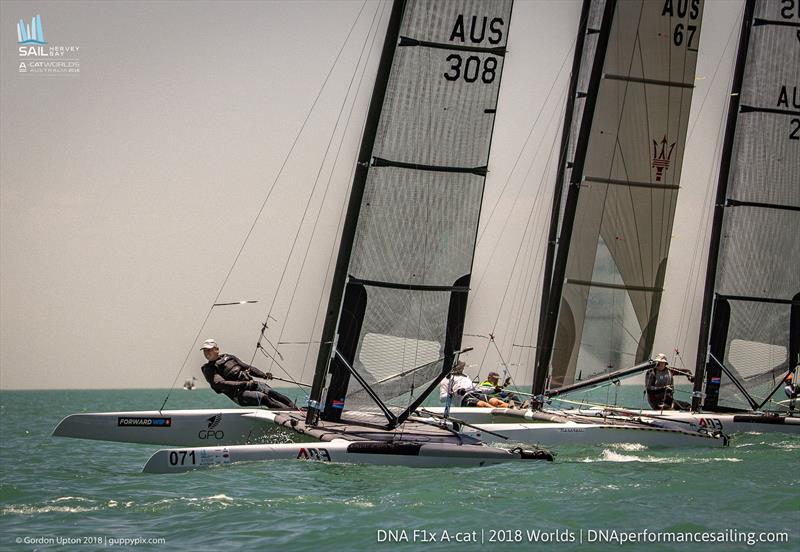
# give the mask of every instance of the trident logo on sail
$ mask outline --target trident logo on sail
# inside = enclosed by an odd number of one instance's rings
[[[664,171],[669,168],[673,151],[676,144],[675,142],[669,145],[665,134],[660,143],[653,139],[653,157],[651,167],[656,168],[656,174],[655,181],[661,183]]]

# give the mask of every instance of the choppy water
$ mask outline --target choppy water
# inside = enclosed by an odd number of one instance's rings
[[[97,391],[0,392],[0,549],[67,549],[86,550],[122,548],[121,539],[163,539],[163,543],[141,543],[128,547],[143,550],[233,549],[328,550],[416,549],[449,550],[529,549],[542,546],[550,550],[800,550],[800,497],[797,484],[800,467],[800,438],[781,435],[738,435],[729,449],[660,450],[634,446],[562,449],[555,464],[513,464],[466,470],[338,465],[290,461],[264,463],[173,475],[143,475],[139,470],[157,447],[54,438],[49,435],[59,420],[69,413],[129,409],[158,409],[165,395],[165,390]],[[644,531],[673,534],[728,531],[728,538],[743,539],[742,532],[787,532],[789,543],[688,544],[652,543]],[[206,390],[190,392],[174,391],[167,408],[229,407],[227,400]],[[599,543],[598,538],[639,538],[639,543]],[[457,537],[479,541],[467,544],[456,542]],[[431,532],[438,542],[424,543]],[[549,537],[549,545],[533,542]]]

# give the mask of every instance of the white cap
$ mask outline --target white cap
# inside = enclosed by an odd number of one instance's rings
[[[657,362],[668,362],[666,355],[663,353],[659,353],[655,356],[654,360]]]
[[[218,346],[215,340],[213,339],[207,339],[203,344],[201,347],[201,350],[218,348]]]

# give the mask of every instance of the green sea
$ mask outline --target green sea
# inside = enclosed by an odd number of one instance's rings
[[[737,434],[728,449],[651,449],[635,446],[598,446],[558,450],[555,463],[520,463],[472,469],[418,469],[286,461],[269,462],[170,475],[144,475],[140,470],[156,446],[54,438],[51,430],[66,415],[77,412],[159,409],[167,393],[163,390],[83,391],[0,391],[0,550],[96,550],[114,548],[145,550],[533,550],[800,550],[800,495],[797,484],[800,471],[800,436]],[[230,408],[228,400],[207,390],[172,392],[166,408]]]

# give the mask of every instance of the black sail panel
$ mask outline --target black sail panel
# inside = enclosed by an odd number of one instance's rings
[[[793,365],[790,358],[792,349],[791,314],[800,292],[800,274],[797,263],[800,258],[800,14],[779,0],[755,1],[735,129],[720,235],[714,290],[715,302],[728,305],[726,316],[720,319],[715,308],[711,328],[724,327],[724,341],[712,348],[712,352],[757,402],[766,398]],[[750,408],[748,401],[718,366],[708,364],[705,408]]]
[[[379,411],[394,424],[438,382],[449,367],[460,341],[490,144],[512,6],[511,0],[415,0],[406,3],[374,143],[347,272],[348,282],[338,327],[337,345],[331,362],[322,418],[337,419],[351,411]]]

